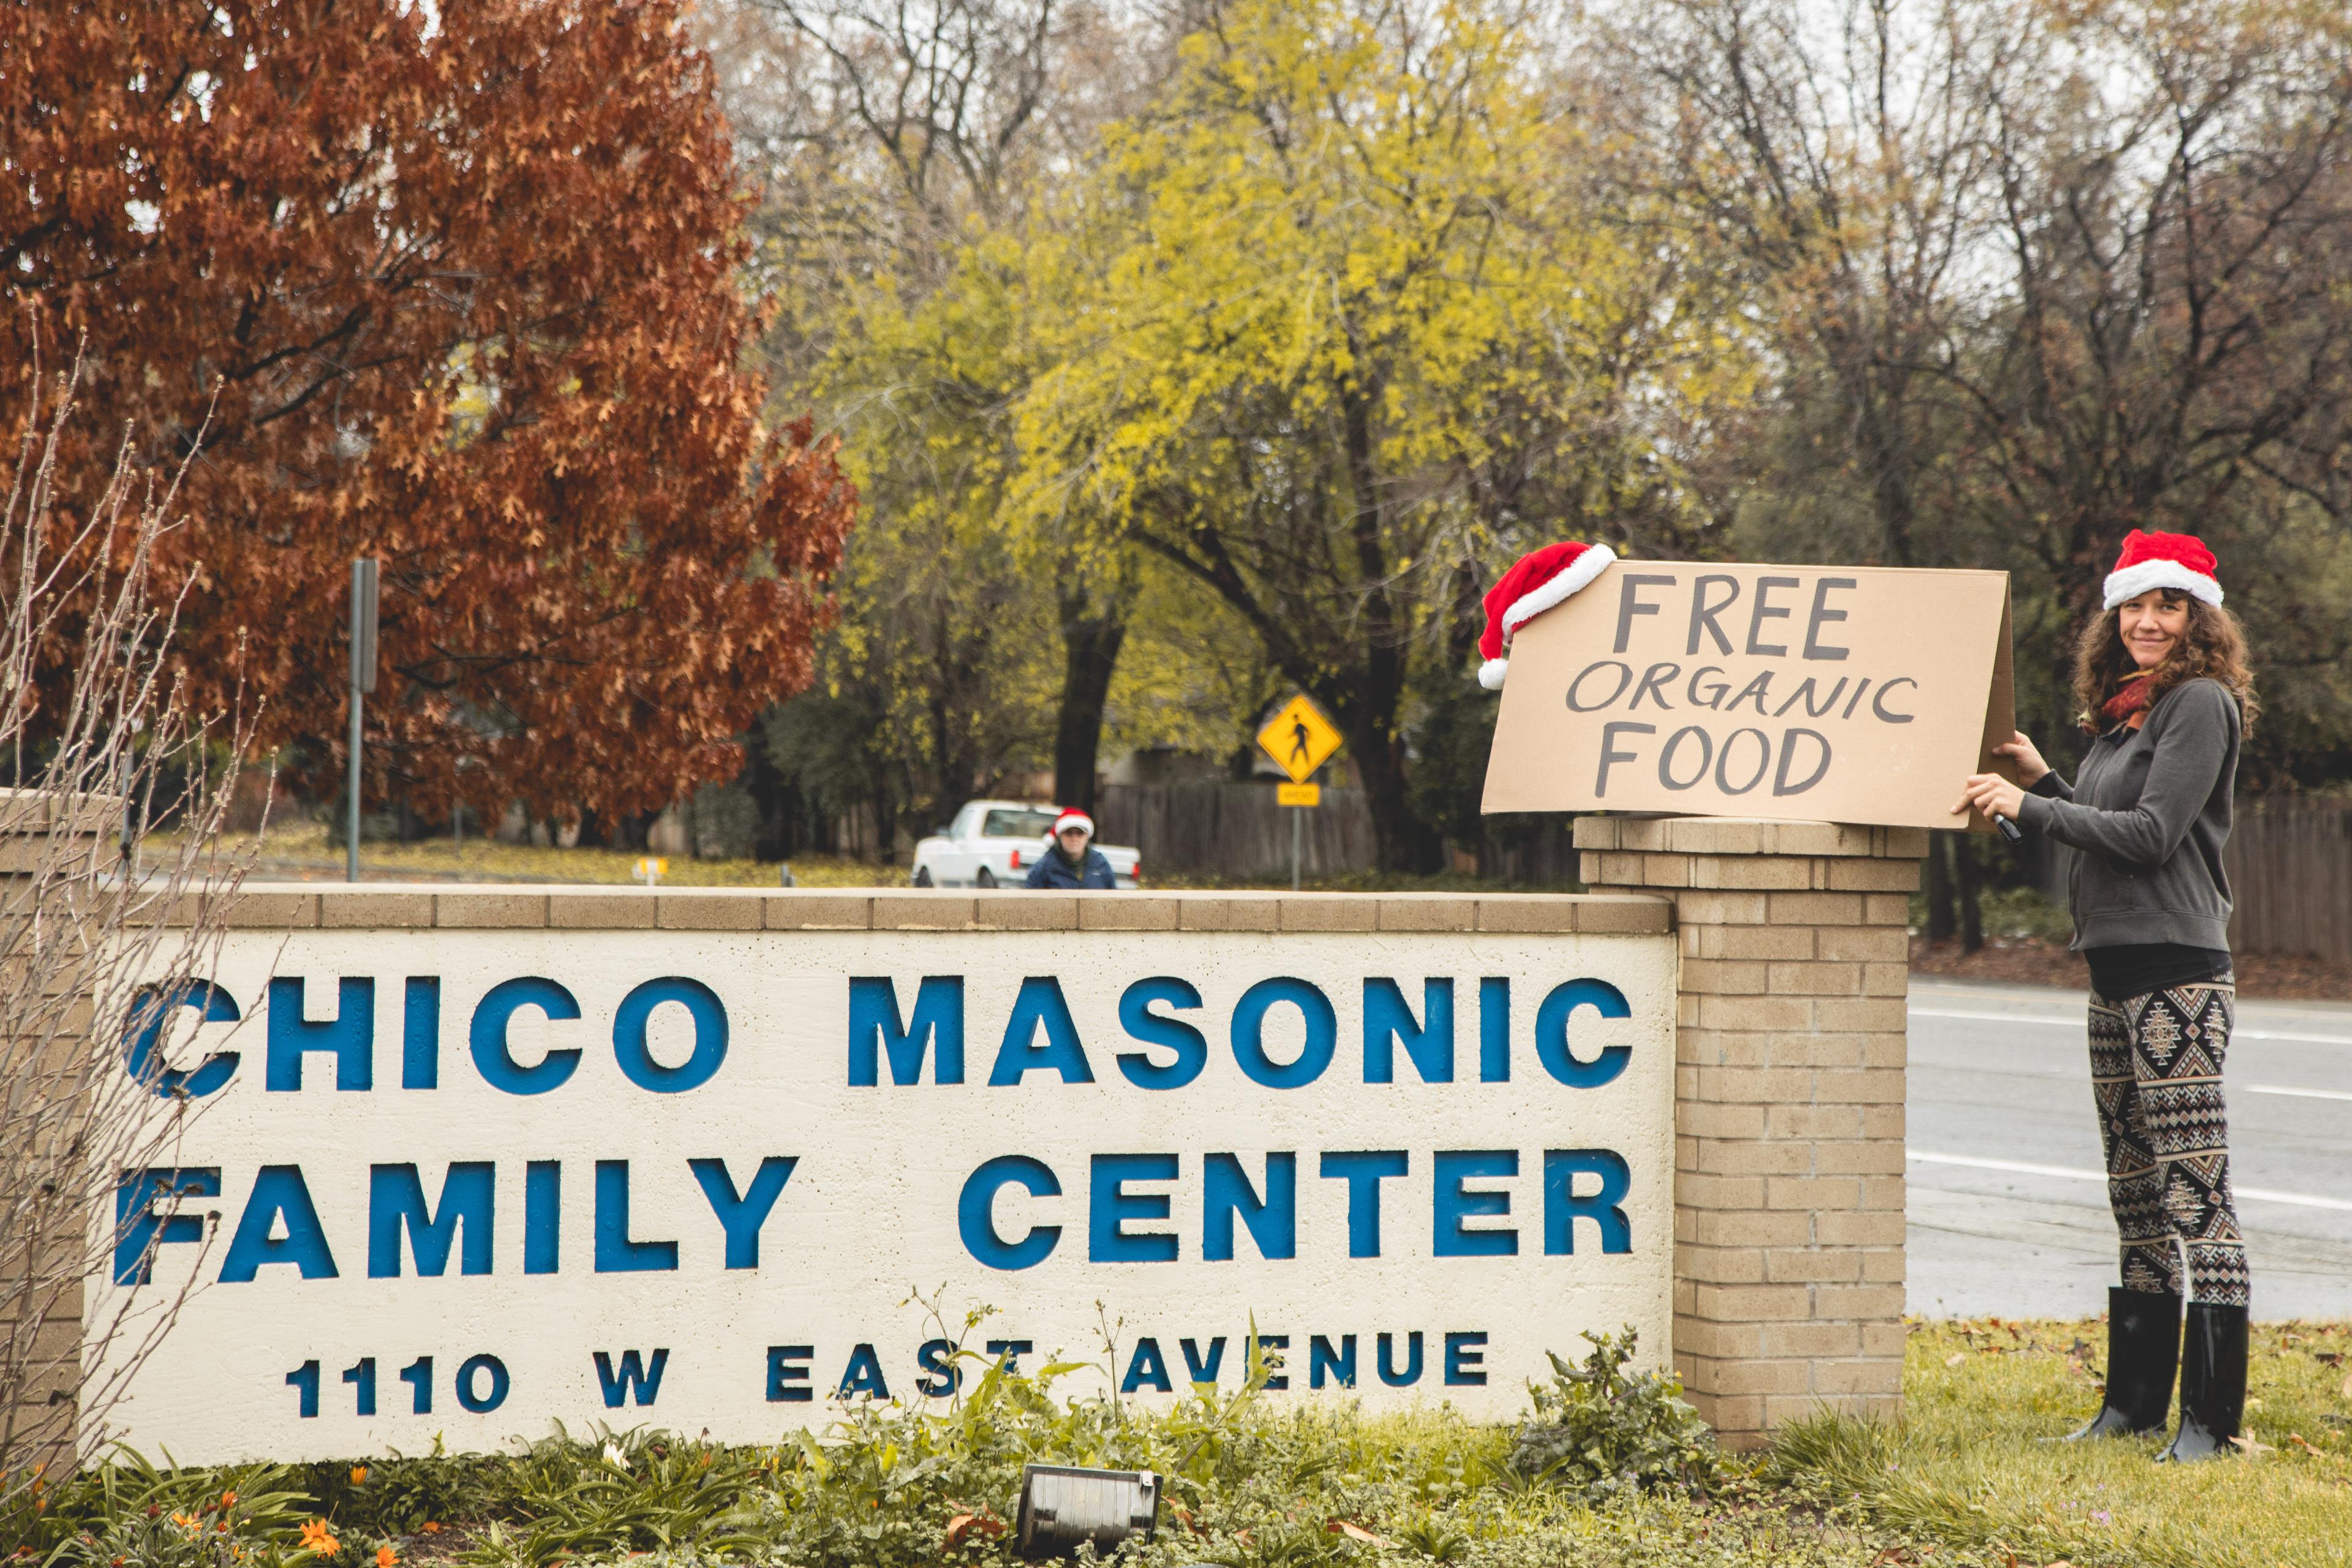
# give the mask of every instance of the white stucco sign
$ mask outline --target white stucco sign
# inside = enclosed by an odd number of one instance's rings
[[[561,1419],[675,1426],[742,1442],[825,1421],[836,1398],[939,1399],[973,1369],[950,1352],[1081,1362],[1139,1399],[1243,1379],[1250,1323],[1281,1363],[1276,1397],[1431,1401],[1499,1418],[1519,1408],[1547,1350],[1580,1352],[1579,1330],[1638,1326],[1648,1360],[1670,1342],[1675,948],[1661,935],[423,931],[232,935],[209,986],[179,997],[162,1035],[126,1041],[126,1065],[200,1105],[169,1165],[121,1174],[112,1280],[94,1292],[92,1321],[193,1286],[179,1320],[110,1417],[132,1444],[192,1463],[489,1447]]]

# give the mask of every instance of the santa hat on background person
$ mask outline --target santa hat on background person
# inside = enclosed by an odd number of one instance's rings
[[[1089,816],[1077,808],[1064,808],[1055,818],[1051,832],[1051,837],[1057,839],[1062,833],[1073,828],[1081,829],[1090,837],[1095,833],[1095,824]]]
[[[1517,630],[1529,620],[1561,603],[1599,576],[1617,558],[1606,545],[1561,541],[1522,556],[1483,598],[1486,624],[1478,646],[1483,660],[1478,675],[1479,683],[1487,689],[1501,689],[1507,674],[1506,648]]]
[[[2173,589],[2216,606],[2223,603],[2223,592],[2216,577],[2217,559],[2202,542],[2189,534],[2131,531],[2125,539],[2116,568],[2105,580],[2103,608],[2108,610],[2153,589]]]

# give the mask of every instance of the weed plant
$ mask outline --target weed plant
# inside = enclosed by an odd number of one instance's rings
[[[1590,1503],[1601,1504],[1625,1493],[1672,1488],[1699,1497],[1727,1479],[1726,1465],[1701,1417],[1681,1396],[1680,1380],[1670,1372],[1627,1372],[1637,1348],[1637,1332],[1628,1324],[1622,1336],[1583,1334],[1592,1348],[1580,1368],[1549,1354],[1556,1376],[1551,1387],[1531,1386],[1537,1417],[1522,1427],[1507,1458],[1512,1474],[1573,1489]]]

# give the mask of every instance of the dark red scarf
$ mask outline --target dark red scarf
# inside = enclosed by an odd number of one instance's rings
[[[2116,724],[2127,722],[2133,715],[2146,711],[2150,707],[2148,671],[2139,671],[2125,677],[2118,691],[2103,704],[2101,712],[2110,727]]]

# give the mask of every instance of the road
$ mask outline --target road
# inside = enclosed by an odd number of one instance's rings
[[[1981,985],[1916,978],[1911,985],[1907,1090],[1908,1310],[1925,1316],[2087,1316],[2102,1310],[2116,1269],[2116,1235],[2105,1201],[2101,1153],[2088,1081],[2082,993],[2046,988]],[[2352,1318],[2352,1004],[2242,1002],[2225,1070],[2235,1191],[2248,1242],[2257,1319]]]

